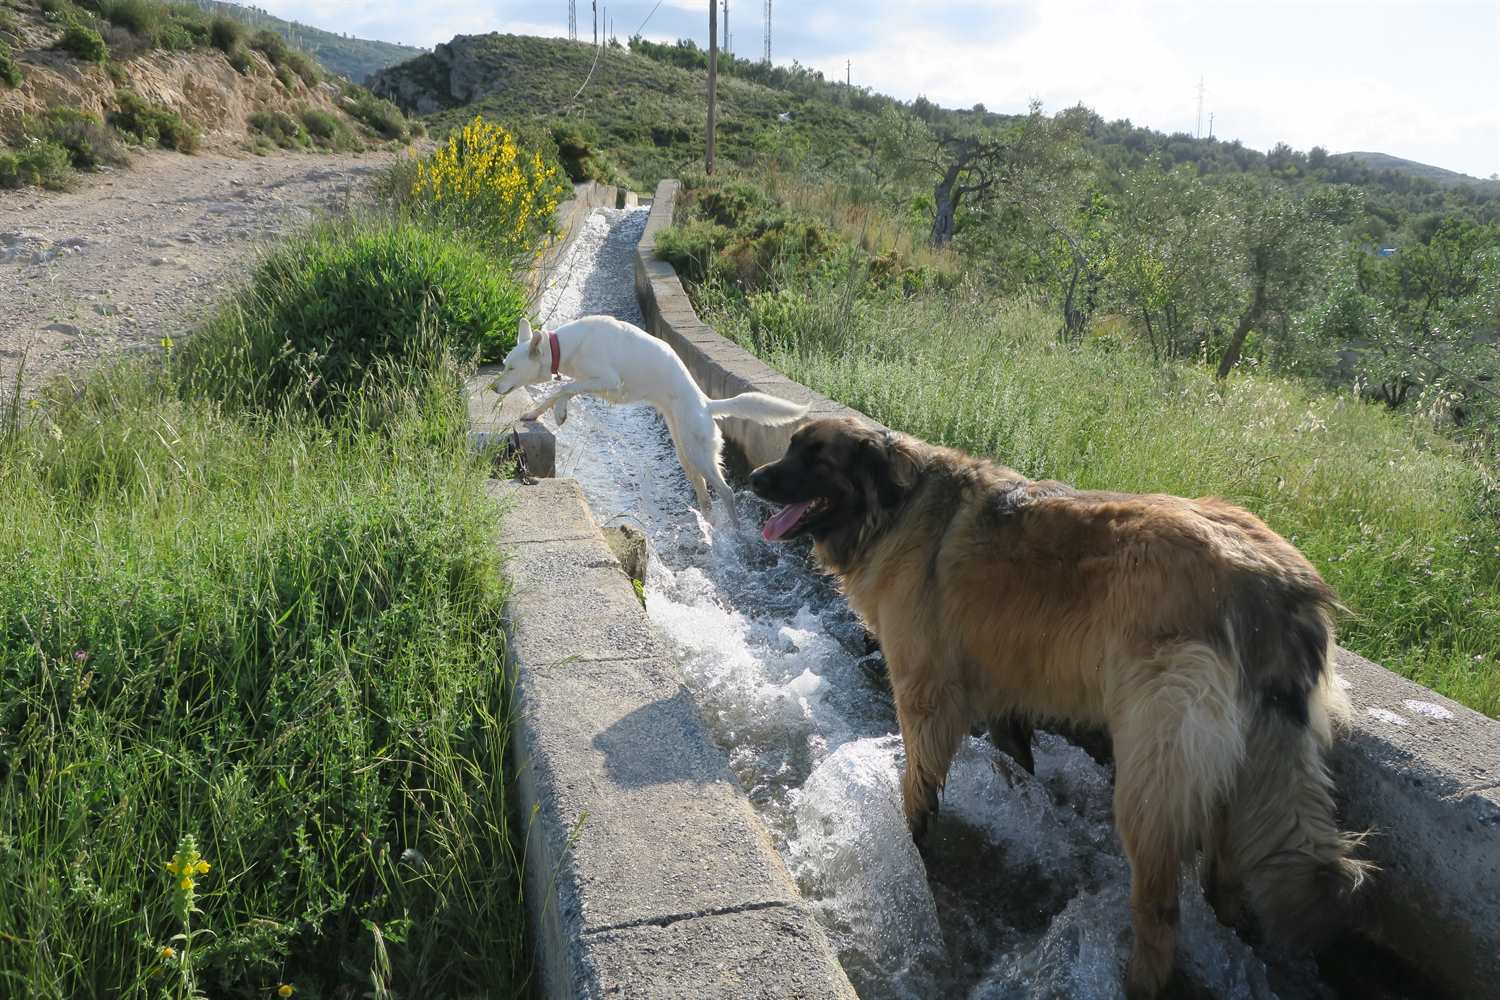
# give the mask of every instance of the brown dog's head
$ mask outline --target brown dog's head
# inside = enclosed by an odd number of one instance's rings
[[[918,478],[919,458],[909,443],[899,435],[872,429],[848,419],[823,419],[808,423],[795,433],[783,458],[753,471],[750,479],[752,490],[763,499],[785,506],[765,524],[762,534],[767,541],[784,541],[809,533],[819,544],[846,533],[850,541],[864,534],[881,516],[899,507]]]

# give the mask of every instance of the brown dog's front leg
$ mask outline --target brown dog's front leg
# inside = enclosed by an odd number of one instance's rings
[[[930,815],[938,810],[938,795],[943,786],[954,755],[966,731],[965,720],[953,701],[947,698],[927,699],[914,697],[912,692],[896,691],[898,718],[906,754],[906,769],[902,779],[903,807],[908,826],[919,847],[923,846]]]

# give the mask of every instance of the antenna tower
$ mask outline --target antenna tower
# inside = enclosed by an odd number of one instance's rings
[[[573,41],[577,41],[577,27],[576,0],[569,0],[568,5],[568,38]]]
[[[764,62],[769,65],[772,59],[772,0],[765,0],[764,7]]]
[[[1203,101],[1205,89],[1203,77],[1200,75],[1200,80],[1197,90],[1197,119],[1195,133],[1195,138],[1202,138]]]

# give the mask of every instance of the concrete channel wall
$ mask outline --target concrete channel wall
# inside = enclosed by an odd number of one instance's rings
[[[1500,978],[1500,724],[1340,648],[1335,659],[1356,709],[1352,729],[1339,740],[1332,758],[1347,827],[1373,831],[1363,853],[1382,867],[1359,906],[1366,930],[1377,939],[1462,996],[1495,995]],[[658,186],[635,260],[637,292],[649,331],[672,345],[707,395],[718,399],[752,389],[811,404],[813,416],[845,415],[879,427],[876,421],[792,381],[700,321],[671,265],[655,257],[655,234],[672,223],[679,182],[667,179]],[[780,458],[795,427],[768,428],[727,420],[722,423],[727,438],[742,449],[751,467]]]
[[[815,917],[807,910],[758,816],[701,721],[673,659],[650,625],[631,582],[606,543],[575,480],[546,478],[530,486],[492,481],[488,489],[505,507],[501,540],[513,593],[509,603],[510,651],[515,671],[513,750],[521,820],[528,826],[525,859],[526,896],[542,995],[557,1000],[595,997],[850,1000],[856,997]]]
[[[632,583],[595,522],[576,481],[541,477],[532,485],[493,481],[486,487],[504,508],[500,540],[512,591],[508,604],[509,655],[515,679],[512,757],[516,772],[518,814],[526,828],[525,895],[541,996],[554,1000],[613,998],[760,1000],[856,1000],[853,991],[820,925],[801,899],[765,828],[704,725],[674,660],[650,624]],[[541,424],[517,425],[526,404],[517,395],[500,402],[488,387],[495,372],[482,370],[468,385],[472,440],[477,448],[506,443],[516,431],[533,476],[552,476],[556,441]],[[533,274],[533,292],[542,287],[594,207],[634,207],[636,194],[591,184],[575,186],[575,198],[558,209],[561,237]]]

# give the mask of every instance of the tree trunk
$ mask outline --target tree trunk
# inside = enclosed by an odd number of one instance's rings
[[[1265,303],[1265,283],[1260,281],[1256,286],[1251,302],[1237,324],[1218,366],[1216,377],[1221,380],[1226,378],[1240,358],[1244,343],[1249,331],[1259,319]]]
[[[952,240],[956,227],[957,196],[955,191],[962,168],[960,163],[950,165],[934,189],[935,212],[931,235],[931,244],[935,247],[946,247]]]
[[[1075,310],[1073,305],[1076,291],[1082,268],[1081,264],[1075,256],[1072,273],[1069,282],[1063,306],[1065,336],[1070,337],[1080,332],[1082,327],[1081,316],[1081,311]]]
[[[707,111],[705,165],[705,173],[710,176],[715,173],[716,161],[716,98],[718,53],[717,38],[717,0],[709,0],[709,45],[707,87]]]
[[[1153,357],[1153,362],[1160,363],[1161,358],[1151,320],[1151,315],[1148,309],[1142,308],[1142,315],[1148,335],[1148,339],[1152,349]]]

